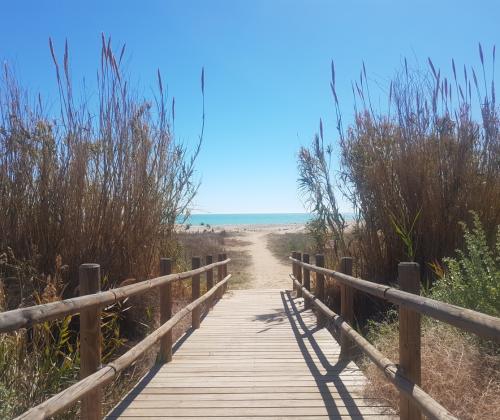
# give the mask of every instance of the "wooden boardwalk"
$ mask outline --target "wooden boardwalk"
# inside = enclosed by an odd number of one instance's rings
[[[279,290],[236,290],[228,293],[206,317],[201,326],[178,343],[172,362],[150,371],[106,418],[111,419],[192,419],[196,418],[223,419],[265,419],[393,418],[388,408],[362,397],[361,391],[366,379],[355,363],[339,360],[340,346],[326,329],[316,329],[316,317],[311,310],[304,310],[303,299],[291,300],[288,294]]]

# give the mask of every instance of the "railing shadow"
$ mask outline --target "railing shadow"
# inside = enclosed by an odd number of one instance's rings
[[[120,416],[124,411],[130,404],[134,399],[148,384],[154,377],[158,372],[161,369],[162,365],[157,365],[155,364],[139,381],[129,393],[114,407],[112,411],[105,416],[113,418]]]
[[[350,361],[345,359],[339,359],[335,364],[331,364],[318,343],[314,337],[314,333],[322,328],[316,327],[309,329],[300,314],[305,310],[299,310],[291,296],[290,291],[281,292],[283,305],[298,345],[306,363],[316,383],[325,405],[329,418],[338,418],[342,416],[328,386],[329,384],[334,386],[343,402],[350,417],[362,417],[362,413],[357,406],[349,391],[340,377],[340,373],[346,368]],[[317,362],[313,359],[313,355],[317,357],[322,367],[327,371],[323,375],[318,368]],[[313,354],[308,349],[304,340],[308,341],[313,350]],[[304,332],[300,333],[299,326]]]

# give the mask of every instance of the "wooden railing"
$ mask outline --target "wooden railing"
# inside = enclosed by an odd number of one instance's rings
[[[198,256],[192,259],[192,270],[180,273],[172,274],[172,263],[170,259],[162,258],[160,262],[160,277],[101,292],[100,287],[100,266],[96,264],[82,264],[79,269],[79,279],[80,297],[0,313],[0,334],[28,327],[38,323],[57,319],[80,312],[80,376],[81,380],[21,415],[17,419],[42,419],[54,416],[81,399],[81,418],[88,420],[100,419],[102,415],[102,386],[110,382],[121,371],[129,366],[156,343],[160,341],[158,360],[162,364],[172,360],[172,328],[191,312],[193,329],[199,328],[201,320],[201,305],[207,301],[211,303],[215,293],[220,297],[225,291],[231,275],[227,273],[227,265],[230,261],[225,254],[218,254],[218,262],[212,263],[212,256],[206,256],[206,265],[201,267],[201,260]],[[101,308],[125,298],[158,288],[160,300],[160,320],[161,326],[125,353],[112,362],[101,367]],[[192,302],[173,315],[171,286],[174,281],[192,278]],[[200,297],[200,275],[206,272],[207,292]],[[213,269],[217,268],[217,278],[214,282]]]
[[[425,315],[444,322],[471,333],[500,342],[500,319],[474,311],[420,296],[420,269],[418,263],[408,262],[400,263],[398,269],[399,289],[352,277],[352,258],[342,258],[340,272],[324,268],[324,255],[315,255],[315,265],[309,264],[309,255],[293,252],[291,258],[293,270],[293,287],[297,292],[297,296],[304,296],[306,308],[316,307],[318,324],[323,325],[330,322],[340,333],[341,355],[348,358],[354,343],[386,376],[400,392],[400,417],[404,420],[422,419],[422,413],[430,418],[443,419],[455,419],[452,414],[420,388],[421,382],[421,350],[420,339],[421,333],[420,316]],[[349,325],[354,322],[354,293],[355,289],[399,305],[399,365],[388,359]],[[337,314],[325,304],[325,277],[332,277],[341,288],[341,315]],[[311,291],[310,272],[316,272],[314,295]]]

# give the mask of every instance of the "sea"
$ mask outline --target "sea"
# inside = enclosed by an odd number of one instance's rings
[[[293,224],[303,224],[308,222],[312,217],[312,215],[308,213],[268,213],[246,214],[219,214],[212,213],[208,214],[191,214],[184,224],[189,224],[193,226],[203,225],[202,224],[213,226],[248,225],[270,225]]]
[[[311,220],[313,216],[309,213],[266,213],[244,214],[219,214],[212,213],[208,214],[193,214],[183,223],[195,226],[203,225],[218,226],[243,225],[272,225],[295,224],[304,224]],[[348,220],[352,220],[352,215],[347,213],[343,216]]]

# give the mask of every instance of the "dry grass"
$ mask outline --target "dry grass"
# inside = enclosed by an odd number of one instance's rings
[[[429,321],[424,322],[422,336],[422,388],[451,412],[460,419],[500,419],[500,353],[486,350],[470,337],[451,327]],[[398,410],[399,397],[395,387],[389,383],[379,369],[369,362],[365,361],[365,370],[370,382],[365,392],[369,396],[383,399],[389,402],[394,408]],[[397,362],[398,358],[398,332],[397,323],[380,324],[371,338],[378,349],[391,360]]]
[[[287,264],[290,264],[288,258],[293,251],[305,252],[310,254],[311,262],[313,261],[313,257],[317,251],[315,247],[314,239],[312,237],[308,232],[287,232],[282,234],[276,233],[271,233],[267,235],[267,247],[275,256],[277,258]]]
[[[232,260],[228,267],[229,272],[233,274],[233,276],[229,285],[229,290],[234,289],[244,289],[248,287],[253,278],[250,270],[252,257],[249,251],[241,248],[249,245],[250,242],[241,239],[242,235],[235,232],[228,232],[225,242],[228,250],[229,250],[228,255]]]
[[[485,244],[494,244],[497,227],[500,223],[500,109],[496,101],[495,80],[486,77],[495,60],[494,48],[490,62],[479,45],[480,75],[471,67],[457,68],[452,60],[451,77],[447,77],[429,61],[429,70],[425,72],[410,69],[406,62],[381,95],[387,98],[374,101],[364,64],[358,80],[352,81],[355,103],[353,124],[344,129],[338,97],[333,62],[331,87],[335,103],[339,145],[326,144],[323,137],[323,123],[310,146],[301,148],[298,161],[299,184],[318,219],[309,227],[316,239],[333,240],[333,252],[328,266],[335,268],[340,257],[348,255],[354,257],[355,275],[373,281],[389,284],[397,282],[397,266],[400,261],[417,261],[420,265],[423,281],[433,282],[444,257],[457,256],[456,249],[463,249],[464,241],[460,222],[471,223],[473,210],[484,227]],[[481,345],[451,328],[426,323],[422,340],[422,364],[423,388],[460,418],[489,419],[500,418],[500,357],[497,352],[492,354]],[[382,352],[394,361],[398,361],[397,326],[382,324],[372,340]],[[368,395],[387,399],[397,406],[397,395],[374,366],[368,368],[368,375],[373,382]],[[352,204],[357,216],[357,222],[347,237],[344,221],[339,213],[334,187],[335,183]],[[366,300],[364,304],[357,306],[361,326],[368,316],[380,319],[389,306]],[[479,285],[490,282],[474,281],[473,276],[465,276],[467,284],[460,292],[469,294],[468,301],[476,301],[481,294],[495,296]],[[340,148],[341,164],[339,170],[332,168],[333,152]],[[472,259],[476,267],[480,267],[484,261],[475,252]],[[494,274],[488,270],[476,272],[495,280]],[[335,287],[330,283],[328,297],[335,296]],[[475,302],[471,307],[482,307]]]
[[[76,89],[71,79],[69,52],[66,44],[63,60],[58,60],[51,41],[50,46],[60,95],[53,114],[48,111],[41,97],[32,97],[19,84],[6,64],[0,80],[0,233],[0,311],[78,295],[78,266],[87,261],[101,264],[104,289],[148,278],[158,274],[159,257],[174,257],[179,247],[173,234],[176,220],[187,212],[198,185],[194,177],[194,165],[200,149],[203,130],[190,155],[187,147],[176,140],[171,129],[174,109],[168,105],[159,71],[157,91],[150,97],[142,97],[133,87],[121,67],[124,48],[115,56],[110,41],[103,37],[97,87],[92,97],[76,97]],[[76,381],[79,367],[78,322],[75,316],[64,323],[44,323],[34,328],[0,336],[0,416],[13,417]],[[103,324],[104,342],[103,354],[107,360],[113,359],[158,324],[157,297],[149,293],[141,299],[129,298],[122,307],[107,308]],[[106,393],[106,405],[113,404],[149,363],[148,357],[127,371]],[[74,409],[66,415],[75,418]]]
[[[337,113],[337,124],[340,139],[338,145],[326,144],[323,139],[323,126],[310,146],[299,150],[299,184],[320,222],[317,227],[328,230],[338,257],[350,254],[354,257],[360,275],[369,280],[385,283],[396,281],[398,261],[413,260],[420,263],[423,273],[432,276],[429,264],[453,254],[463,243],[459,221],[471,222],[471,209],[478,214],[490,241],[494,241],[495,229],[500,222],[500,167],[500,115],[496,97],[494,80],[486,80],[487,67],[494,67],[480,49],[480,71],[483,76],[478,78],[474,69],[465,66],[462,73],[452,62],[451,77],[447,77],[429,61],[429,71],[424,73],[410,69],[405,63],[382,95],[381,102],[389,105],[377,108],[371,101],[370,83],[364,68],[352,87],[355,94],[354,123],[344,130],[335,84],[335,72],[332,64],[332,87]],[[360,220],[353,232],[354,243],[351,247],[344,238],[345,222],[339,215],[333,186],[335,182],[352,204]],[[340,171],[330,166],[334,161],[332,152],[341,147]]]
[[[168,253],[176,218],[185,212],[197,189],[197,184],[193,178],[194,165],[200,144],[195,145],[194,154],[189,156],[186,148],[175,139],[171,129],[171,116],[159,73],[157,93],[151,98],[140,98],[120,68],[123,51],[118,58],[113,52],[109,40],[103,39],[96,99],[76,98],[69,68],[69,54],[67,47],[61,64],[57,58],[51,44],[60,94],[60,114],[55,116],[46,112],[42,101],[32,99],[18,84],[7,67],[0,82],[0,232],[0,251],[10,247],[18,259],[26,260],[41,273],[53,274],[53,263],[59,254],[66,268],[64,296],[72,296],[76,291],[78,265],[85,262],[101,263],[102,273],[116,283],[128,278],[142,280],[154,274],[159,257]]]
[[[429,263],[454,255],[455,250],[464,244],[459,221],[471,222],[471,209],[478,214],[490,241],[494,240],[496,226],[500,223],[500,166],[497,161],[500,154],[500,114],[495,99],[495,86],[491,80],[478,80],[473,69],[458,75],[453,62],[451,79],[444,77],[429,61],[431,70],[428,75],[412,72],[406,66],[392,81],[388,99],[390,109],[386,112],[375,112],[368,100],[370,94],[366,78],[358,94],[362,104],[354,123],[341,138],[342,162],[342,178],[352,188],[346,193],[356,207],[362,220],[356,232],[358,240],[356,259],[361,267],[363,276],[380,282],[395,281],[398,261],[413,260],[420,263],[423,271],[430,276]],[[485,72],[484,57],[481,50],[481,65],[483,76]],[[472,88],[478,96],[472,96]],[[475,117],[480,110],[480,118]]]

